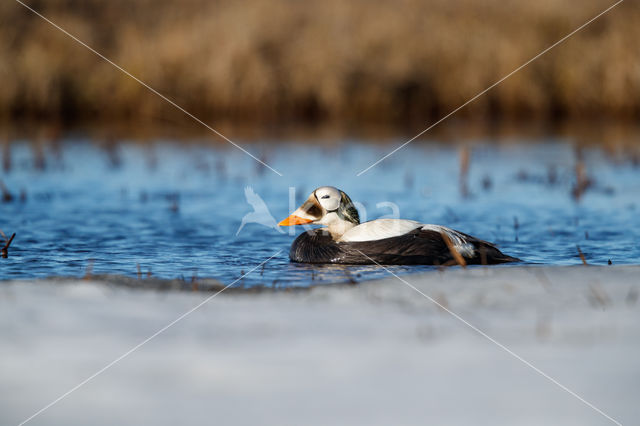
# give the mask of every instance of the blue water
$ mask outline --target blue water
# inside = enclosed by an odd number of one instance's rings
[[[278,230],[250,222],[236,236],[242,217],[253,210],[244,197],[246,185],[262,198],[277,221],[285,217],[319,185],[332,185],[341,188],[363,207],[360,215],[370,219],[392,214],[392,204],[403,218],[445,225],[498,244],[504,252],[532,263],[564,265],[581,263],[576,245],[580,247],[589,264],[637,264],[640,259],[640,168],[623,154],[612,156],[597,148],[582,149],[583,166],[593,185],[578,199],[571,194],[575,184],[576,148],[570,143],[546,141],[502,145],[477,143],[470,147],[468,178],[460,180],[460,146],[415,142],[359,177],[355,175],[398,145],[348,141],[341,143],[246,143],[246,148],[283,174],[282,178],[231,146],[160,141],[143,145],[121,141],[112,149],[88,140],[72,139],[36,148],[28,141],[13,140],[2,161],[11,165],[2,172],[2,180],[14,196],[13,201],[0,203],[0,227],[6,234],[17,233],[7,259],[0,259],[0,279],[58,276],[83,276],[89,267],[93,274],[122,274],[136,277],[138,263],[143,274],[166,278],[210,277],[227,284],[281,250],[272,260],[237,283],[246,286],[260,285],[283,287],[369,279],[387,275],[378,267],[311,266],[288,263],[288,247],[302,228]],[[392,269],[401,273],[425,270],[430,267],[399,267]],[[467,181],[467,191],[461,190],[462,181]]]

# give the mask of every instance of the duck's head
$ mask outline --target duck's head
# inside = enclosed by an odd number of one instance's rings
[[[303,224],[318,224],[327,226],[328,230],[331,234],[333,239],[337,240],[347,231],[360,223],[358,213],[351,200],[344,192],[334,187],[328,186],[316,188],[304,203],[288,217],[279,223],[280,226],[287,226]]]

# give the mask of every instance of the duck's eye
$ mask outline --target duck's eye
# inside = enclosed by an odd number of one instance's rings
[[[330,195],[325,195],[320,198],[322,199],[326,199],[330,198]]]

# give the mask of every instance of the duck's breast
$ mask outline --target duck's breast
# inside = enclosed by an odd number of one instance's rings
[[[325,229],[313,229],[304,232],[297,237],[291,246],[289,255],[291,260],[295,262],[306,263],[342,263],[342,250]]]

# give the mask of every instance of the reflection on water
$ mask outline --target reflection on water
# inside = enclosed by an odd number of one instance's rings
[[[283,287],[333,282],[352,282],[387,275],[377,267],[308,266],[288,263],[288,248],[299,229],[279,230],[250,222],[236,235],[243,217],[254,210],[245,197],[245,187],[251,186],[277,221],[283,218],[317,186],[334,184],[366,208],[362,213],[368,220],[393,213],[385,202],[396,203],[401,217],[445,225],[497,243],[504,252],[534,263],[555,264],[579,264],[578,245],[590,264],[635,264],[640,257],[640,169],[634,153],[596,148],[577,149],[569,143],[546,141],[504,145],[478,143],[464,147],[416,142],[359,177],[355,175],[396,146],[352,141],[322,145],[286,143],[246,144],[249,150],[285,175],[280,177],[229,146],[185,145],[164,141],[141,145],[125,142],[102,144],[71,138],[51,145],[17,140],[2,146],[4,202],[0,203],[0,227],[6,234],[17,233],[7,259],[0,259],[0,279],[54,276],[83,276],[90,265],[93,274],[123,274],[136,277],[138,273],[169,278],[213,277],[227,284],[281,249],[282,253],[263,267],[239,281],[237,285]],[[429,267],[393,267],[394,272],[407,273]],[[290,204],[290,187],[294,188],[296,200]]]

